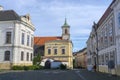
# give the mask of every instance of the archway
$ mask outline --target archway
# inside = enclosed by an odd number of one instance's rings
[[[48,59],[45,63],[45,69],[50,69],[51,67],[51,63]]]

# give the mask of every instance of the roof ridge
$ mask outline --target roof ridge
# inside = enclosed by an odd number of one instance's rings
[[[101,19],[106,18],[107,17],[105,16],[110,14],[112,10],[111,7],[111,5],[117,0],[113,0],[106,10],[105,11],[103,15],[102,15],[97,23],[98,25],[102,23],[104,20]],[[107,13],[108,11],[108,14]]]

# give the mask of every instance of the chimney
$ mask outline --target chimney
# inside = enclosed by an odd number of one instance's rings
[[[0,4],[0,11],[4,10],[3,9],[3,8]]]

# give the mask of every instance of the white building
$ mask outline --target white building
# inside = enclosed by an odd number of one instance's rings
[[[116,59],[116,72],[119,76],[120,74],[120,0],[115,0],[114,4],[111,6],[113,9],[114,14],[115,26],[115,31],[116,45],[116,53],[118,54],[115,55]]]
[[[32,65],[33,51],[33,45],[34,33],[35,29],[32,23],[31,24],[31,20],[29,14],[23,16],[19,16],[15,11],[11,10],[3,10],[2,6],[0,6],[0,69],[9,69],[12,67],[10,66],[19,65],[23,66]]]
[[[96,46],[96,59],[97,57],[96,61],[98,65],[98,70],[102,72],[110,73],[120,75],[120,0],[113,0],[112,2],[103,15],[96,25],[96,31],[95,35],[98,35],[96,36],[96,40],[95,42],[98,44],[94,44],[94,40],[93,41],[90,33],[90,36],[87,42],[87,47],[88,45],[87,50],[88,54],[91,54],[86,58],[88,58],[88,62],[89,64],[87,65],[92,65],[95,63],[92,63],[91,56],[94,56],[93,52],[95,51],[89,46],[94,45]],[[115,66],[114,67],[111,71],[111,73],[108,68],[108,64],[111,60],[113,61]],[[93,32],[92,30],[91,34]]]

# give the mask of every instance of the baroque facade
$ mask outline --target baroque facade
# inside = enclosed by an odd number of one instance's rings
[[[120,30],[119,32],[120,20],[120,1],[118,0],[113,0],[113,1],[105,12],[101,18],[96,25],[96,23],[93,24],[92,30],[90,34],[89,38],[87,42],[87,54],[88,66],[96,65],[97,66],[97,70],[103,72],[110,73],[109,69],[108,68],[109,66],[108,65],[110,61],[113,61],[114,68],[110,71],[112,71],[112,74],[120,75],[120,61],[119,54],[120,56],[119,46],[120,48],[119,43],[120,41],[119,37],[120,33],[119,35]]]
[[[32,65],[33,51],[33,45],[34,33],[35,29],[30,19],[30,18],[29,14],[23,16],[19,16],[15,11],[11,10],[4,10],[1,5],[0,8],[0,69],[10,69],[12,66],[17,65],[25,66]]]
[[[60,64],[62,64],[66,65],[68,69],[73,69],[73,62],[72,49],[72,45],[73,47],[72,42],[70,39],[70,27],[67,23],[66,19],[65,18],[65,22],[63,26],[62,27],[62,36],[58,36],[50,37],[52,36],[46,37],[35,37],[34,40],[35,45],[38,45],[38,48],[37,46],[35,53],[36,51],[35,55],[37,53],[43,54],[42,57],[41,65],[45,67],[46,68],[55,68],[59,67]],[[44,48],[42,49],[39,47],[43,46]],[[43,51],[40,53],[41,49]]]

